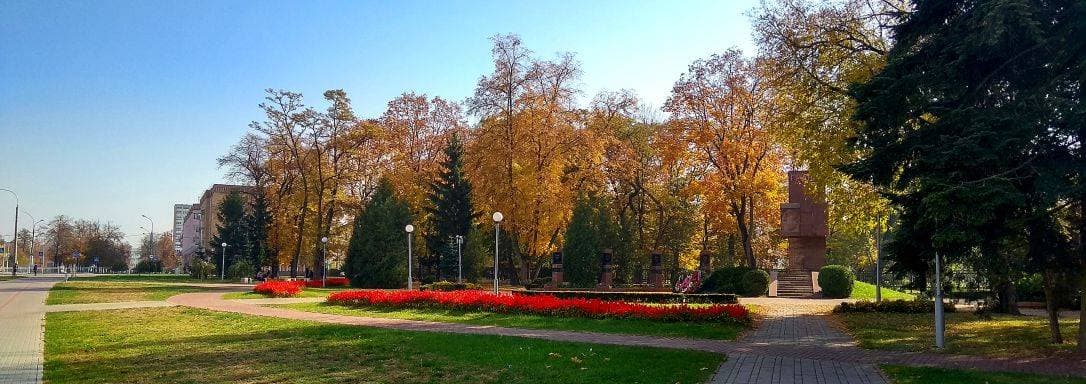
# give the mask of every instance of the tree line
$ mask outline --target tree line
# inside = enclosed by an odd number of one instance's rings
[[[564,249],[581,264],[598,262],[589,251],[604,246],[615,249],[618,282],[633,281],[654,251],[663,252],[671,269],[692,268],[699,253],[710,253],[716,265],[778,266],[785,259],[779,230],[786,169],[809,170],[811,192],[824,195],[829,207],[829,261],[868,268],[878,254],[876,239],[887,238],[885,257],[890,271],[926,291],[936,254],[945,259],[949,271],[975,274],[996,293],[996,310],[1015,312],[1015,287],[1027,278],[1039,277],[1050,311],[1083,293],[1082,201],[1083,137],[1083,3],[1072,1],[1028,1],[1013,7],[973,1],[920,2],[848,0],[814,3],[798,0],[768,1],[751,12],[757,53],[731,48],[695,61],[678,77],[661,111],[653,111],[628,90],[604,91],[581,103],[580,65],[570,52],[541,58],[513,34],[492,37],[493,69],[479,78],[472,96],[461,102],[408,92],[388,102],[385,113],[368,119],[356,115],[344,90],[327,90],[321,107],[309,106],[295,91],[269,90],[261,108],[265,115],[220,162],[237,178],[255,186],[268,211],[267,253],[296,274],[300,266],[323,266],[321,237],[328,237],[330,255],[373,255],[406,261],[403,226],[411,222],[419,231],[414,255],[423,276],[448,277],[453,236],[461,235],[476,267],[489,257],[490,212],[504,212],[499,266],[504,279],[523,285],[545,275],[552,252]],[[353,274],[373,266],[347,264]],[[452,179],[467,187],[453,194]]]

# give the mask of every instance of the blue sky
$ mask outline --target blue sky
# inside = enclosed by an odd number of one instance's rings
[[[195,202],[210,184],[224,181],[214,161],[246,131],[248,122],[262,118],[258,106],[267,87],[300,91],[316,106],[323,89],[345,88],[360,116],[377,117],[390,99],[408,90],[460,101],[471,94],[479,77],[491,71],[489,35],[515,32],[538,57],[548,58],[559,52],[573,52],[582,65],[581,88],[586,99],[601,90],[632,89],[653,106],[661,106],[673,83],[691,61],[736,46],[753,54],[747,13],[757,1],[545,1],[521,2],[391,1],[387,2],[273,1],[254,2],[226,1],[4,1],[0,8],[0,186],[20,193],[22,208],[41,219],[61,214],[116,223],[129,235],[138,236],[146,214],[154,219],[159,233],[171,224],[173,204]],[[8,194],[0,195],[0,233],[10,240],[14,203]],[[19,227],[28,226],[29,218],[22,216]]]

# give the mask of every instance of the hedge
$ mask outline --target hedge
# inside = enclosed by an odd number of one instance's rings
[[[554,291],[538,290],[526,290],[515,292],[524,295],[545,295],[568,299],[578,298],[585,299],[596,299],[608,301],[615,301],[649,303],[695,303],[718,304],[731,304],[738,303],[737,296],[733,294],[712,293],[708,294],[685,294],[665,292],[627,292],[617,291],[613,292],[599,291],[587,291],[565,290]]]
[[[934,313],[934,302],[925,300],[886,300],[877,303],[872,301],[863,300],[852,303],[847,302],[839,304],[832,312],[839,313]],[[944,311],[949,312],[956,312],[955,306],[950,303],[944,303]]]
[[[742,282],[744,275],[753,269],[743,266],[736,267],[727,267],[714,270],[703,282],[699,292],[706,293],[727,293],[738,294],[744,292]]]
[[[421,285],[421,290],[440,291],[474,290],[484,289],[484,287],[480,285],[472,283],[459,283],[447,281],[440,281],[429,284]]]

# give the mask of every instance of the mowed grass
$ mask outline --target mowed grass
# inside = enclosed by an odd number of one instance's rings
[[[855,281],[852,293],[850,298],[860,300],[865,300],[863,299],[874,301],[876,294],[876,289],[875,285],[857,281]],[[883,300],[915,300],[916,296],[913,294],[893,290],[883,287],[881,291]]]
[[[166,274],[109,274],[105,275],[85,276],[77,276],[72,280],[93,281],[139,282],[179,283],[222,283],[220,282],[230,283],[234,281],[221,281],[218,279],[196,279],[188,275]]]
[[[886,366],[882,366],[882,371],[896,384],[923,384],[932,383],[955,384],[1086,384],[1086,379],[1078,378],[1067,378],[1048,376],[1017,373],[991,372],[986,372],[967,370],[958,370],[924,367]]]
[[[326,324],[172,307],[106,311],[49,313],[46,318],[45,345],[45,381],[83,383],[317,383],[334,382],[413,383],[705,383],[724,356],[704,352],[638,347],[608,346],[507,337],[415,332]]]
[[[636,319],[594,319],[494,313],[488,312],[430,309],[392,309],[372,307],[351,307],[321,303],[284,304],[279,307],[305,311],[340,315],[458,323],[477,325],[488,325],[517,328],[577,331],[710,339],[735,340],[747,327],[733,323],[697,322],[665,322]]]
[[[1061,331],[1066,343],[1059,345],[1050,345],[1047,324],[1044,318],[1038,317],[1003,315],[993,315],[992,319],[986,320],[971,313],[948,313],[946,319],[946,348],[939,352],[996,357],[1029,357],[1048,356],[1072,351],[1075,347],[1075,338],[1078,328],[1077,319],[1066,319],[1061,321]],[[835,314],[859,342],[862,348],[909,351],[934,351],[934,321],[933,314],[861,313]]]
[[[159,301],[178,294],[205,291],[209,288],[190,286],[120,281],[103,281],[87,279],[88,280],[74,280],[57,284],[52,288],[46,301],[47,305],[142,301]]]
[[[351,288],[312,288],[306,287],[297,295],[293,296],[299,298],[326,297],[333,293],[348,290]],[[224,295],[224,299],[259,299],[270,298],[268,296],[250,291],[248,292],[234,292]]]

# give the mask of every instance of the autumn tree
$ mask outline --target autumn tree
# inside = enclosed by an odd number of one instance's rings
[[[756,267],[755,246],[759,232],[759,217],[766,221],[778,216],[782,181],[782,158],[779,147],[773,138],[774,120],[773,95],[762,81],[761,69],[756,61],[744,57],[738,50],[732,49],[704,60],[695,61],[676,83],[663,109],[672,115],[668,127],[674,131],[674,137],[687,145],[692,155],[708,168],[700,182],[706,198],[706,220],[720,220],[726,215],[735,226],[745,262],[749,267]]]
[[[553,61],[535,60],[516,35],[493,36],[494,71],[479,80],[473,97],[468,100],[469,111],[481,119],[468,148],[468,168],[476,187],[481,205],[491,211],[502,211],[506,218],[502,225],[517,246],[506,257],[505,264],[517,266],[516,271],[506,271],[514,283],[533,277],[541,269],[543,257],[557,248],[563,226],[568,219],[572,198],[569,187],[565,184],[577,117],[573,104],[577,89],[572,86],[581,72],[571,54],[560,55]]]

